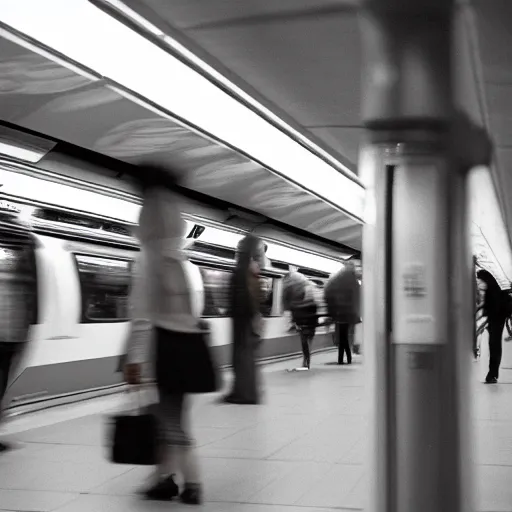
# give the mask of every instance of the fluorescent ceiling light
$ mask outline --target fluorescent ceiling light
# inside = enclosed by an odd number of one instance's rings
[[[20,147],[16,145],[6,143],[0,140],[0,155],[2,155],[32,163],[36,163],[48,152],[39,150]]]
[[[130,202],[74,187],[5,170],[0,168],[0,193],[4,194],[9,197],[23,199],[38,203],[49,204],[61,207],[119,220],[129,223],[137,223],[141,206]]]
[[[53,149],[56,143],[45,138],[30,134],[4,126],[0,126],[0,156],[4,155],[16,159],[21,160],[25,162],[36,163],[44,157],[47,153]]]
[[[114,8],[144,29],[163,40],[170,48],[178,53],[188,61],[196,66],[248,103],[256,108],[267,116],[278,125],[291,132],[296,137],[308,146],[311,147],[329,161],[333,166],[341,169],[345,172],[352,174],[350,170],[321,148],[312,142],[302,134],[289,126],[280,118],[267,108],[234,84],[228,80],[214,68],[199,58],[187,48],[171,37],[163,33],[160,29],[144,18],[120,0],[100,0]]]
[[[235,249],[240,241],[245,235],[210,227],[206,227],[205,231],[201,235],[199,238],[199,241],[224,247]]]
[[[343,265],[343,263],[332,259],[301,251],[276,244],[268,243],[268,249],[266,254],[269,259],[288,263],[299,267],[303,267],[322,271],[330,274],[339,270]]]
[[[3,0],[0,15],[2,21],[27,34],[102,75],[108,77],[248,154],[270,168],[359,219],[363,218],[364,190],[362,186],[341,174],[339,170],[318,157],[183,63],[111,17],[84,0]]]
[[[160,37],[164,37],[165,34],[151,23],[134,11],[126,6],[122,1],[118,0],[107,0],[108,4],[122,12],[126,12],[130,17],[133,21],[146,30],[156,36]]]
[[[7,39],[32,51],[67,68],[75,73],[85,77],[92,81],[97,81],[99,78],[81,67],[75,65],[64,59],[62,59],[38,46],[27,41],[1,28],[0,29],[0,37]]]
[[[264,240],[268,247],[266,255],[268,259],[279,261],[300,267],[304,267],[319,270],[329,273],[338,271],[343,266],[342,262],[310,253],[291,248]],[[207,227],[199,239],[202,242],[213,244],[224,247],[235,249],[240,241],[245,235],[245,233],[236,233],[220,229]]]
[[[6,170],[0,168],[0,189],[7,197],[39,203],[54,205],[63,208],[119,220],[128,223],[137,224],[141,205],[82,189]],[[266,256],[270,259],[284,262],[301,267],[305,267],[331,273],[341,269],[342,263],[332,259],[280,245],[264,240],[268,247]],[[208,226],[198,240],[203,242],[229,248],[235,249],[246,233],[237,233]],[[33,206],[15,205],[23,219],[28,220],[34,210]],[[191,220],[185,219],[187,235],[195,223]],[[9,200],[4,199],[0,204],[8,208]]]

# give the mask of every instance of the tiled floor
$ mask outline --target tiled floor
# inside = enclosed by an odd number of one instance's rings
[[[313,371],[289,373],[284,370],[294,366],[294,361],[264,367],[266,402],[264,406],[234,406],[216,404],[216,396],[198,396],[193,403],[193,427],[202,460],[206,502],[201,509],[216,512],[316,512],[334,510],[357,510],[363,508],[367,487],[363,462],[367,443],[363,372],[359,360],[351,367],[340,367],[324,364],[336,358],[333,353],[315,356]],[[123,405],[124,396],[114,396],[21,417],[11,421],[3,428],[7,437],[18,443],[17,449],[0,458],[0,510],[22,512],[116,512],[177,510],[191,510],[179,504],[142,502],[135,494],[149,473],[149,469],[109,464],[105,445],[105,431],[109,413]],[[512,512],[512,343],[506,345],[501,382],[498,386],[485,386],[476,380],[485,376],[485,352],[482,363],[475,363],[475,380],[473,390],[475,409],[478,510],[489,512]]]

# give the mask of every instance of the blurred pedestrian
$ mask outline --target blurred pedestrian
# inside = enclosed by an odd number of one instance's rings
[[[300,336],[303,359],[302,369],[309,370],[311,361],[311,345],[315,335],[318,322],[318,317],[317,313],[318,307],[314,297],[313,286],[304,275],[297,272],[291,272],[285,276],[283,283],[283,305],[284,309],[291,312],[293,322],[296,326]]]
[[[6,405],[4,401],[6,393],[13,381],[29,339],[30,327],[37,322],[37,279],[35,254],[36,244],[28,226],[18,220],[13,212],[0,211],[0,251],[3,255],[0,259],[0,403],[0,414],[4,411]],[[0,453],[9,450],[9,444],[1,442],[0,447]]]
[[[348,261],[342,269],[330,277],[325,287],[325,299],[327,306],[329,315],[335,323],[335,335],[337,339],[338,349],[338,365],[344,364],[344,357],[346,355],[348,365],[352,363],[352,355],[350,347],[350,330],[357,324],[361,323],[360,306],[360,284],[356,272],[356,264],[352,261]]]
[[[494,384],[498,382],[500,365],[502,356],[502,344],[504,327],[508,314],[508,293],[502,291],[496,279],[486,270],[482,269],[477,272],[478,286],[483,295],[483,314],[487,319],[487,328],[489,336],[489,370],[485,382],[489,384]]]
[[[186,399],[188,394],[214,392],[217,388],[215,372],[207,343],[207,333],[201,317],[204,306],[204,296],[202,278],[198,267],[190,262],[183,250],[186,224],[181,215],[178,196],[154,180],[146,182],[137,235],[141,245],[138,279],[132,289],[132,334],[129,338],[125,371],[125,378],[129,384],[140,384],[143,363],[149,361],[153,364],[159,397],[157,415],[160,428],[160,460],[153,483],[145,492],[147,499],[170,500],[179,495],[179,489],[173,475],[179,472],[183,478],[184,488],[180,496],[181,501],[190,504],[200,504],[202,497],[198,458],[191,438],[186,428]]]
[[[254,405],[260,403],[259,374],[256,363],[256,355],[262,333],[263,324],[261,312],[263,293],[260,277],[260,271],[265,261],[265,247],[261,239],[250,234],[240,241],[237,250],[237,263],[232,278],[230,289],[230,308],[233,325],[232,358],[234,377],[232,390],[223,400],[228,403]]]

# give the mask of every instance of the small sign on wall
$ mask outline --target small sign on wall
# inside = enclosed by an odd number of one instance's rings
[[[427,296],[427,289],[425,273],[425,266],[418,263],[408,264],[403,273],[403,290],[406,297],[413,298],[421,298]]]

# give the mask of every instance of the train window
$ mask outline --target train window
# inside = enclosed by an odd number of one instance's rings
[[[200,267],[201,274],[203,279],[205,298],[205,307],[203,312],[203,316],[208,317],[225,317],[229,315],[229,290],[231,278],[231,272],[220,270]]]
[[[322,316],[327,314],[327,307],[325,302],[324,293],[324,286],[322,282],[314,280],[312,284],[314,296],[318,306],[317,314]]]
[[[274,279],[271,277],[261,277],[262,299],[262,316],[268,317],[272,315],[273,301],[273,291]]]
[[[82,323],[118,322],[129,320],[129,313],[128,300],[130,288],[132,262],[101,257],[81,255],[75,255],[77,263],[82,295]]]
[[[200,269],[203,280],[205,296],[205,306],[203,314],[206,317],[224,317],[229,316],[229,294],[232,272],[223,270],[200,267]],[[273,303],[273,278],[269,277],[261,277],[262,293],[262,314],[265,316],[271,316]]]

